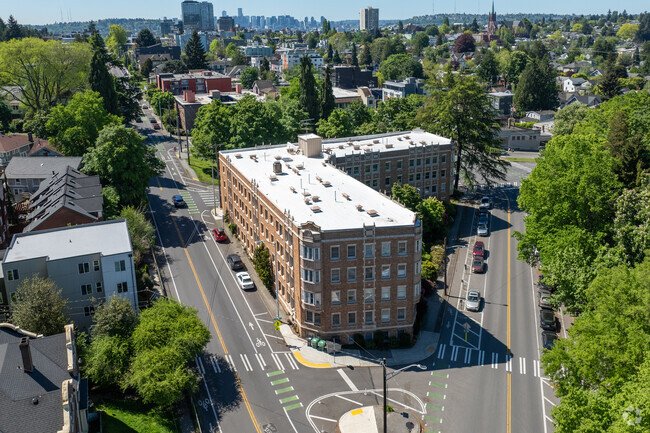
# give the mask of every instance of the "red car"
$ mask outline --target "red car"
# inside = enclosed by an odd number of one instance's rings
[[[473,252],[473,256],[476,257],[484,257],[485,249],[484,243],[482,241],[478,241],[474,243]]]
[[[160,125],[157,123],[153,123],[152,125],[153,129],[157,130],[161,129]]]
[[[212,231],[216,241],[219,242],[223,242],[227,240],[227,237],[223,228],[216,228],[212,230]]]
[[[483,273],[484,271],[484,261],[482,256],[476,256],[473,258],[472,265],[472,272],[477,273]]]

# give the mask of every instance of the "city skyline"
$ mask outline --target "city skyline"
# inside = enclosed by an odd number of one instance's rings
[[[216,17],[225,9],[231,17],[237,15],[237,8],[242,8],[245,15],[262,15],[267,16],[290,15],[300,19],[313,16],[317,19],[323,16],[332,21],[347,20],[359,20],[359,10],[368,6],[380,9],[381,20],[396,19],[406,19],[419,15],[450,13],[487,14],[491,6],[491,0],[457,0],[453,2],[419,1],[410,3],[406,9],[403,4],[383,0],[350,2],[341,0],[333,0],[325,6],[318,7],[295,0],[288,0],[275,5],[259,0],[247,0],[226,5],[213,2]],[[115,0],[109,4],[82,0],[29,0],[15,3],[0,10],[0,17],[6,20],[12,14],[21,24],[41,25],[52,24],[56,22],[70,22],[117,18],[139,18],[156,19],[181,17],[181,0],[161,0],[157,2],[128,2],[124,0]],[[618,10],[636,14],[648,9],[646,3],[640,0],[631,0],[620,6],[599,0],[588,3],[572,3],[553,0],[542,4],[534,3],[522,4],[513,0],[502,0],[494,3],[497,14],[503,13],[594,14],[604,14],[609,9]]]

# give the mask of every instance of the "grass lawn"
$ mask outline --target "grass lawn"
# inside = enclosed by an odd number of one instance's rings
[[[208,184],[212,184],[212,168],[211,161],[204,160],[191,155],[190,162],[190,166],[196,173],[200,181]],[[215,179],[215,185],[219,184],[217,179]],[[215,177],[217,168],[215,165]]]
[[[506,157],[503,159],[505,159],[512,162],[517,162],[534,163],[536,162],[536,158],[532,158],[514,157]]]
[[[165,411],[147,406],[136,400],[103,400],[95,405],[96,409],[104,411],[103,421],[104,433],[175,433],[180,432],[177,418],[175,416],[175,411]]]

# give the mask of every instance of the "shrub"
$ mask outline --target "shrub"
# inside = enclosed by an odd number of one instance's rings
[[[355,343],[355,346],[360,347],[365,347],[366,343],[363,335],[359,333],[357,333],[353,335],[353,339]]]
[[[401,348],[405,348],[410,347],[411,343],[411,335],[407,333],[402,333],[399,337],[399,345]]]
[[[384,349],[386,345],[388,336],[386,332],[384,331],[379,331],[379,330],[374,332],[373,339],[375,346],[379,349]]]

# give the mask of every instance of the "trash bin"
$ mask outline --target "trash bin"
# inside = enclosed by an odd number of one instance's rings
[[[326,346],[326,341],[321,339],[318,342],[318,349],[322,351],[324,351]]]
[[[310,339],[310,344],[312,348],[317,348],[318,346],[318,341],[321,340],[317,337],[314,337]]]

